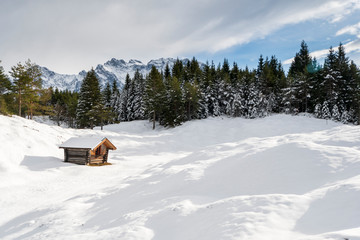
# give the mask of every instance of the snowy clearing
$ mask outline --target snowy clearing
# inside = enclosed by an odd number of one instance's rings
[[[0,153],[0,239],[162,239],[166,240],[211,239],[248,239],[252,240],[273,239],[277,240],[360,239],[360,127],[300,116],[276,115],[261,119],[249,120],[238,118],[214,118],[198,121],[192,121],[174,129],[163,129],[151,130],[151,122],[139,121],[106,126],[104,131],[67,129],[20,118],[0,116]],[[98,167],[78,165],[63,162],[63,150],[57,147],[71,137],[91,136],[108,137],[118,150],[110,152],[109,161],[113,165]]]

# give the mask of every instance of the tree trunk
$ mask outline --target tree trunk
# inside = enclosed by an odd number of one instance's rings
[[[31,100],[30,105],[30,118],[32,121],[33,117],[33,104]]]
[[[19,115],[21,118],[21,106],[22,102],[21,95],[21,89],[19,89]]]
[[[155,111],[153,111],[153,131],[155,128],[155,121],[156,115]]]
[[[190,111],[191,105],[189,100],[188,107],[188,115],[187,113],[188,117],[188,121],[190,121]]]
[[[56,119],[57,125],[60,126],[60,115],[58,112]]]

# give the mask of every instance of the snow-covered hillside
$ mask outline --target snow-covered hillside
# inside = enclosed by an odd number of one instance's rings
[[[139,121],[107,126],[104,131],[65,129],[15,117],[0,116],[0,239],[162,239],[166,240],[213,239],[281,240],[298,239],[360,239],[360,127],[347,125],[301,116],[276,115],[262,119],[249,120],[238,118],[211,118],[199,121],[191,121],[174,129],[159,129],[152,131],[149,121]],[[109,161],[114,165],[99,167],[81,166],[63,162],[63,151],[56,146],[73,136],[85,136],[89,135],[106,136],[117,146],[118,150],[110,152]]]
[[[121,88],[125,82],[126,76],[128,73],[132,78],[137,69],[144,76],[150,72],[153,65],[160,71],[164,71],[167,63],[171,69],[176,61],[176,59],[172,58],[163,58],[152,60],[145,64],[138,60],[130,60],[127,62],[121,59],[120,60],[113,58],[112,59],[103,64],[98,64],[95,69],[95,71],[100,80],[100,84],[103,88],[109,81],[111,85],[115,80]],[[45,67],[41,67],[43,82],[43,87],[46,88],[50,87],[57,88],[60,90],[64,90],[79,91],[82,81],[86,75],[86,71],[84,70],[75,75],[62,74],[56,73],[52,71]],[[186,59],[180,60],[184,63],[190,60]]]

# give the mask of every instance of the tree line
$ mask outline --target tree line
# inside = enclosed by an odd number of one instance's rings
[[[95,72],[92,68],[84,79],[79,93],[49,89],[40,91],[39,84],[40,77],[37,73],[35,64],[25,63],[24,71],[28,77],[21,77],[24,70],[19,65],[12,68],[10,73],[13,78],[13,82],[8,81],[6,76],[1,68],[0,103],[0,112],[14,112],[14,107],[4,108],[11,98],[16,102],[19,109],[19,116],[23,108],[28,115],[37,109],[38,113],[51,115],[58,123],[62,121],[72,127],[87,128],[125,121],[148,119],[153,122],[153,129],[156,122],[166,127],[174,127],[193,119],[202,119],[212,116],[226,115],[232,117],[257,118],[266,116],[272,113],[278,113],[297,114],[302,112],[311,113],[320,118],[356,124],[360,124],[360,75],[359,68],[346,56],[344,47],[341,43],[336,50],[330,48],[323,65],[310,56],[307,44],[303,41],[291,64],[287,76],[284,71],[281,63],[275,56],[267,57],[260,56],[257,69],[242,69],[234,62],[231,67],[226,58],[223,63],[216,66],[212,63],[201,64],[194,58],[185,62],[177,60],[171,69],[168,65],[162,73],[153,66],[148,75],[144,76],[137,71],[132,78],[127,74],[124,87],[120,90],[115,82],[109,83],[102,90]],[[33,79],[32,83],[26,83],[25,79]],[[25,85],[19,83],[20,79],[25,80]]]
[[[252,70],[239,68],[235,62],[231,68],[227,60],[217,66],[207,63],[202,67],[195,58],[183,64],[181,60],[176,61],[171,70],[167,65],[164,72],[159,72],[154,66],[146,77],[137,72],[132,80],[127,75],[124,87],[120,93],[108,90],[107,105],[115,115],[109,122],[126,121],[141,119],[148,119],[159,124],[165,126],[173,127],[192,119],[202,119],[211,116],[227,115],[233,117],[258,118],[274,113],[298,114],[302,112],[314,114],[317,118],[331,119],[345,123],[360,124],[360,73],[358,67],[346,56],[344,46],[340,43],[336,51],[331,47],[323,65],[320,65],[316,59],[310,56],[307,44],[303,41],[291,64],[287,77],[284,71],[281,62],[274,56],[264,58],[260,56],[257,68]]]

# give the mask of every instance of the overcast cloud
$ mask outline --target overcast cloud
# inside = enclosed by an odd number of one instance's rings
[[[88,69],[113,57],[127,60],[134,58],[145,62],[151,59],[162,57],[192,57],[201,52],[215,53],[239,45],[263,38],[287,25],[317,19],[323,19],[329,22],[335,23],[339,21],[345,16],[360,8],[360,0],[307,0],[299,1],[277,0],[226,0],[222,1],[214,0],[150,1],[130,0],[119,1],[105,0],[101,1],[79,0],[75,1],[59,0],[35,0],[31,1],[9,0],[1,0],[0,5],[0,20],[2,27],[0,38],[0,56],[1,64],[7,69],[18,62],[29,58],[39,64],[61,73],[76,73],[83,69]]]

